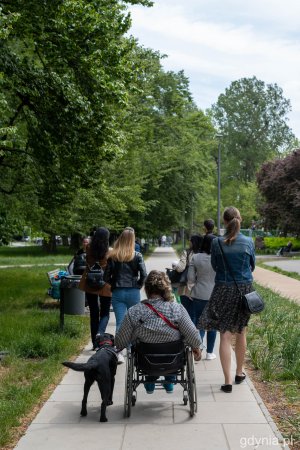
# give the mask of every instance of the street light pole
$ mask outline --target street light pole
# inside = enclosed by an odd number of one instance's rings
[[[221,191],[221,144],[219,139],[218,146],[218,162],[217,166],[218,170],[218,192],[217,211],[217,232],[220,237],[220,228],[221,230],[220,223],[220,219]]]

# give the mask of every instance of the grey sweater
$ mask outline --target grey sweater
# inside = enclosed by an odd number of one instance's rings
[[[205,253],[198,253],[193,255],[189,266],[188,275],[188,286],[191,297],[204,300],[209,300],[215,283],[215,272],[211,265],[211,256]]]

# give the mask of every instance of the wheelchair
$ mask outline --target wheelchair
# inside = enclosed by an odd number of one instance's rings
[[[146,375],[158,377],[168,375],[176,375],[176,380],[172,383],[181,385],[183,389],[183,405],[189,404],[190,415],[192,418],[197,411],[197,399],[196,384],[192,351],[190,347],[185,345],[182,340],[172,342],[154,344],[152,343],[137,342],[132,348],[127,348],[127,356],[125,382],[124,417],[130,417],[132,408],[135,406],[137,398],[137,388],[140,384],[144,384]],[[163,380],[157,380],[154,386],[163,386],[166,382]]]

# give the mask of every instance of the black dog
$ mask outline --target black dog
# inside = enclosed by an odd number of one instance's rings
[[[90,357],[86,363],[78,363],[66,361],[61,364],[76,371],[84,371],[85,380],[84,389],[84,394],[82,402],[81,416],[87,416],[87,400],[90,388],[95,381],[97,381],[101,396],[102,399],[101,408],[100,422],[107,422],[106,411],[106,406],[113,404],[112,400],[117,364],[117,352],[114,347],[114,336],[107,333],[96,336],[96,343],[99,348],[94,355]]]

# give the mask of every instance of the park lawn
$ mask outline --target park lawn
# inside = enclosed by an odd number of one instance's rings
[[[71,259],[74,253],[74,251],[68,247],[57,246],[57,250],[55,254],[49,254],[45,252],[41,246],[33,246],[11,247],[6,247],[2,246],[4,247],[0,247],[0,265],[11,265],[34,264],[62,264],[63,266],[67,266]]]
[[[282,434],[287,438],[292,434],[295,440],[300,444],[300,326],[300,306],[268,289],[256,286],[265,300],[266,306],[265,310],[260,314],[252,316],[249,324],[247,336],[248,342],[248,354],[250,358],[252,367],[256,369],[258,377],[264,384],[264,393],[268,396],[261,395],[267,403],[270,396],[275,398],[274,405],[269,408]]]
[[[53,265],[42,268],[6,269],[0,270],[0,350],[9,352],[0,365],[0,447],[14,443],[20,436],[21,425],[27,423],[26,417],[32,417],[32,410],[51,392],[51,388],[59,382],[65,370],[61,364],[61,362],[80,352],[82,348],[88,340],[89,334],[89,325],[87,317],[79,316],[65,316],[65,328],[63,333],[59,328],[59,309],[42,309],[45,298],[50,298],[45,294],[49,285],[45,272],[53,269]]]

